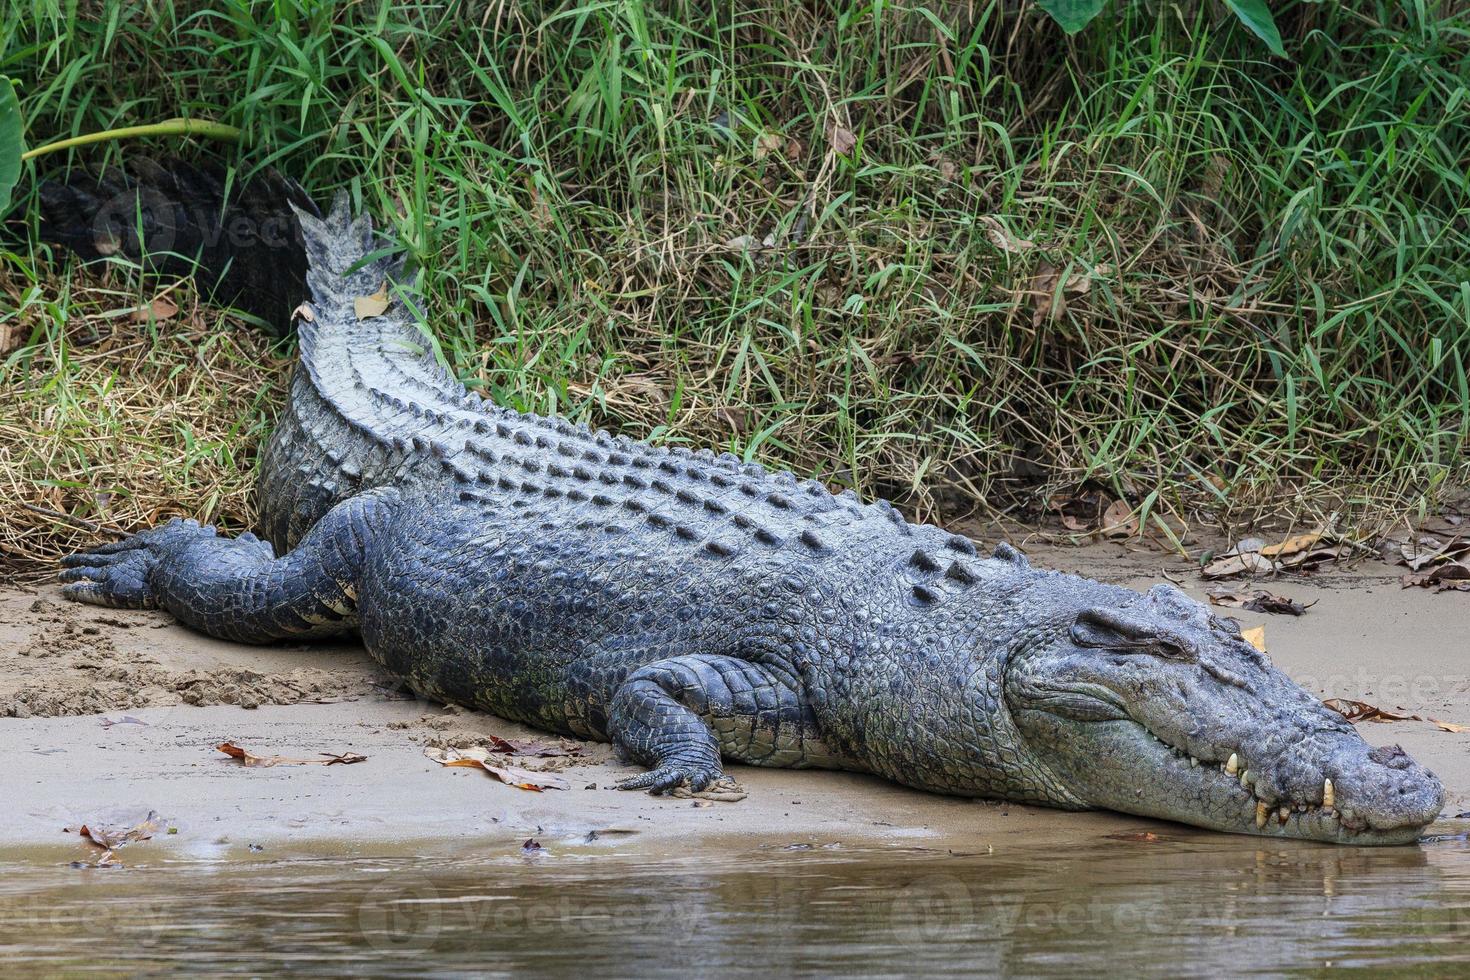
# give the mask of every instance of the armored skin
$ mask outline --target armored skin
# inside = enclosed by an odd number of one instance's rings
[[[103,606],[159,607],[210,635],[254,644],[357,632],[371,655],[422,694],[570,735],[613,742],[648,770],[621,785],[661,792],[682,784],[701,790],[722,776],[724,763],[865,770],[922,790],[1079,809],[1101,807],[1233,832],[1366,844],[1411,843],[1442,808],[1441,783],[1396,747],[1376,749],[1242,639],[1237,628],[1167,584],[1143,593],[1033,568],[1008,544],[983,557],[969,539],[906,521],[896,509],[725,455],[661,448],[566,422],[499,408],[470,393],[437,363],[398,264],[369,256],[382,248],[365,217],[353,220],[341,198],[326,217],[297,207],[311,298],[297,313],[300,354],[287,405],[263,455],[260,534],[231,539],[181,520],[64,560],[67,596]],[[358,320],[353,302],[389,283],[395,300],[384,315]]]

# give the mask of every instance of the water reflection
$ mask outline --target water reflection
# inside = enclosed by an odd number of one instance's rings
[[[509,842],[439,856],[188,862],[136,848],[125,871],[84,871],[20,861],[0,865],[0,954],[10,968],[50,972],[111,965],[133,971],[181,967],[218,973],[296,969],[360,975],[538,971],[608,976],[698,972],[854,972],[899,976],[922,972],[1093,973],[1106,962],[1140,974],[1313,972],[1326,966],[1425,967],[1440,975],[1470,964],[1470,844],[1455,839],[1414,848],[1357,849],[1294,843],[1261,846],[1235,837],[1160,834],[1153,838],[1087,841],[1064,851],[1011,851],[966,855],[901,848],[713,849],[707,854],[647,856],[592,846],[548,843],[546,852],[529,857]]]

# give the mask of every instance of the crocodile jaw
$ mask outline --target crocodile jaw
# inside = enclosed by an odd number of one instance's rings
[[[1412,844],[1443,807],[1445,793],[1439,781],[1395,746],[1373,749],[1354,733],[1335,733],[1313,748],[1309,765],[1296,758],[1278,760],[1285,767],[1310,766],[1316,773],[1294,780],[1312,787],[1279,797],[1274,787],[1290,780],[1263,768],[1259,774],[1241,766],[1242,753],[1228,752],[1224,760],[1198,758],[1157,738],[1144,726],[1132,720],[1077,721],[1036,710],[1023,710],[1016,716],[1033,750],[1039,741],[1068,747],[1069,752],[1046,752],[1046,761],[1073,793],[1095,806],[1234,833],[1360,845]]]

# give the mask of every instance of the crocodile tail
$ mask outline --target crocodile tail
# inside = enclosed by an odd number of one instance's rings
[[[137,263],[150,272],[171,278],[193,275],[202,292],[214,302],[235,307],[255,317],[277,336],[290,330],[292,312],[307,296],[307,261],[298,215],[317,216],[315,205],[299,185],[271,168],[243,182],[233,182],[222,165],[133,158],[98,172],[79,172],[44,181],[38,191],[41,239],[68,248],[87,262],[119,256]]]
[[[346,191],[338,191],[329,210],[323,217],[313,208],[293,207],[300,229],[306,262],[305,280],[310,290],[310,298],[318,308],[329,311],[350,310],[357,300],[377,293],[390,281],[397,283],[402,291],[403,263],[375,232],[370,216],[365,212],[354,217]]]

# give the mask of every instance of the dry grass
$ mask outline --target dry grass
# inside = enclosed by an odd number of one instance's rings
[[[85,545],[183,514],[242,530],[253,521],[251,493],[256,448],[282,396],[290,361],[253,330],[197,303],[181,289],[171,293],[181,308],[166,321],[148,321],[148,302],[115,277],[103,275],[41,281],[34,290],[53,302],[24,302],[32,284],[0,278],[0,289],[22,312],[10,325],[12,343],[28,344],[8,353],[0,375],[0,403],[8,407],[0,420],[0,575],[16,576],[54,564],[56,558]],[[64,308],[64,323],[53,318]]]

